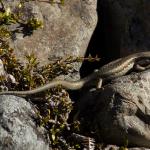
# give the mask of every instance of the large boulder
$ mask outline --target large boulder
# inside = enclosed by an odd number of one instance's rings
[[[42,21],[43,21],[43,28],[35,31],[30,35],[24,32],[13,32],[11,43],[11,46],[14,47],[17,56],[23,60],[24,58],[24,54],[34,52],[38,58],[42,65],[47,63],[49,57],[51,61],[59,57],[76,56],[74,57],[80,56],[84,56],[87,47],[97,22],[97,15],[96,11],[97,1],[95,0],[73,0],[75,1],[66,0],[64,5],[60,4],[60,1],[56,0],[52,5],[49,1],[28,1],[23,4],[22,3],[22,7],[18,7],[20,1],[16,0],[4,0],[3,2],[6,10],[9,6],[14,14],[20,12],[24,24],[28,19],[34,17]],[[15,31],[19,30],[23,30],[21,26],[18,24],[10,26],[10,30]]]
[[[129,149],[127,150],[150,150],[149,148],[140,147],[126,148],[121,148],[115,145],[107,145],[103,147],[102,150],[113,150],[111,149],[116,150],[125,149],[125,150]]]
[[[94,131],[96,126],[96,134],[105,142],[111,144],[120,145],[124,145],[128,141],[128,145],[132,147],[136,146],[139,147],[146,147],[150,148],[150,70],[140,73],[136,73],[113,80],[113,82],[103,87],[103,89],[91,91],[84,96],[79,104],[80,114],[80,118],[91,124],[87,126],[91,128],[89,129]]]
[[[41,127],[37,127],[35,120],[37,116],[36,109],[28,102],[25,99],[10,95],[8,96],[2,96],[1,94],[0,99],[0,149],[6,150],[50,150],[48,139],[45,129]]]

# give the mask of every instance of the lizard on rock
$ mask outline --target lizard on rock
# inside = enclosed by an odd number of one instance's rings
[[[5,95],[3,94],[10,95],[15,95],[19,96],[24,97],[28,95],[36,94],[57,86],[60,85],[65,88],[71,90],[78,90],[84,87],[85,86],[93,85],[93,84],[99,88],[101,87],[102,81],[106,81],[112,79],[125,75],[127,73],[135,67],[139,70],[144,70],[150,67],[150,65],[148,65],[148,67],[143,67],[139,66],[138,61],[142,60],[147,58],[150,59],[150,51],[145,51],[147,52],[141,52],[132,54],[122,58],[120,58],[109,63],[103,66],[99,69],[94,71],[93,73],[86,77],[82,79],[75,81],[58,80],[54,80],[49,83],[35,89],[26,91],[6,91],[0,92],[0,95]]]

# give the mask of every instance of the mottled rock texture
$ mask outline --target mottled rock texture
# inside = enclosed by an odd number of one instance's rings
[[[121,148],[115,145],[108,145],[105,147],[103,147],[103,150],[111,150],[111,149],[115,150],[119,150]],[[149,148],[139,147],[135,147],[131,148],[126,148],[129,150],[150,150]]]
[[[48,58],[52,60],[58,57],[75,56],[84,56],[87,47],[97,22],[97,17],[96,8],[97,0],[77,0],[69,1],[71,0],[66,0],[64,5],[60,4],[60,1],[56,1],[56,3],[52,4],[47,0],[45,1],[40,0],[34,1],[25,2],[21,8],[17,8],[20,1],[16,0],[4,0],[4,5],[6,8],[10,7],[12,12],[20,12],[23,14],[22,17],[24,21],[33,17],[37,18],[43,22],[43,29],[39,29],[33,32],[33,34],[29,35],[23,32],[19,33],[15,32],[12,37],[11,44],[15,49],[16,54],[18,57],[23,59],[23,53],[29,53],[34,52],[37,56],[42,64],[42,65],[48,62]],[[14,25],[10,26],[11,31],[18,29],[19,25]]]
[[[97,129],[97,134],[102,138],[104,142],[112,143],[118,145],[123,145],[128,139],[129,146],[133,147],[136,146],[142,147],[146,147],[150,148],[150,70],[139,73],[133,73],[133,74],[115,79],[112,83],[107,85],[102,89],[91,92],[83,97],[80,104],[79,104],[82,115],[89,121],[95,124]]]
[[[48,140],[45,133],[46,133],[44,129],[36,126],[35,117],[36,119],[36,112],[35,110],[29,102],[25,101],[25,99],[13,96],[9,95],[11,96],[0,96],[0,149],[7,150],[49,150],[50,148],[48,142]]]

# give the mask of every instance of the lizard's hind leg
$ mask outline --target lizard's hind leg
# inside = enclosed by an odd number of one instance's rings
[[[138,64],[137,63],[134,67],[135,70],[138,71],[142,71],[146,70],[145,67],[142,66]]]
[[[100,78],[95,81],[97,83],[93,85],[96,85],[96,87],[90,89],[90,92],[96,91],[97,89],[101,89],[102,87],[102,79]]]
[[[99,78],[98,81],[97,85],[97,89],[100,89],[102,86],[102,78]]]
[[[96,78],[96,88],[99,89],[102,87],[102,78],[98,78],[97,80]],[[100,70],[96,69],[95,68],[94,73],[98,73],[99,71]]]

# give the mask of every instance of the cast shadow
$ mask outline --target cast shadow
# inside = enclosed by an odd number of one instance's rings
[[[116,58],[119,57],[119,49],[120,49],[117,44],[117,40],[114,38],[115,32],[115,30],[113,30],[113,18],[111,15],[111,10],[109,4],[109,3],[104,0],[98,0],[97,4],[97,8],[98,22],[94,32],[89,43],[85,57],[89,57],[89,53],[92,57],[95,57],[97,55],[100,59],[100,61],[98,62],[92,62],[84,61],[80,69],[80,73],[81,77],[84,77],[93,72],[93,70],[98,68]]]

